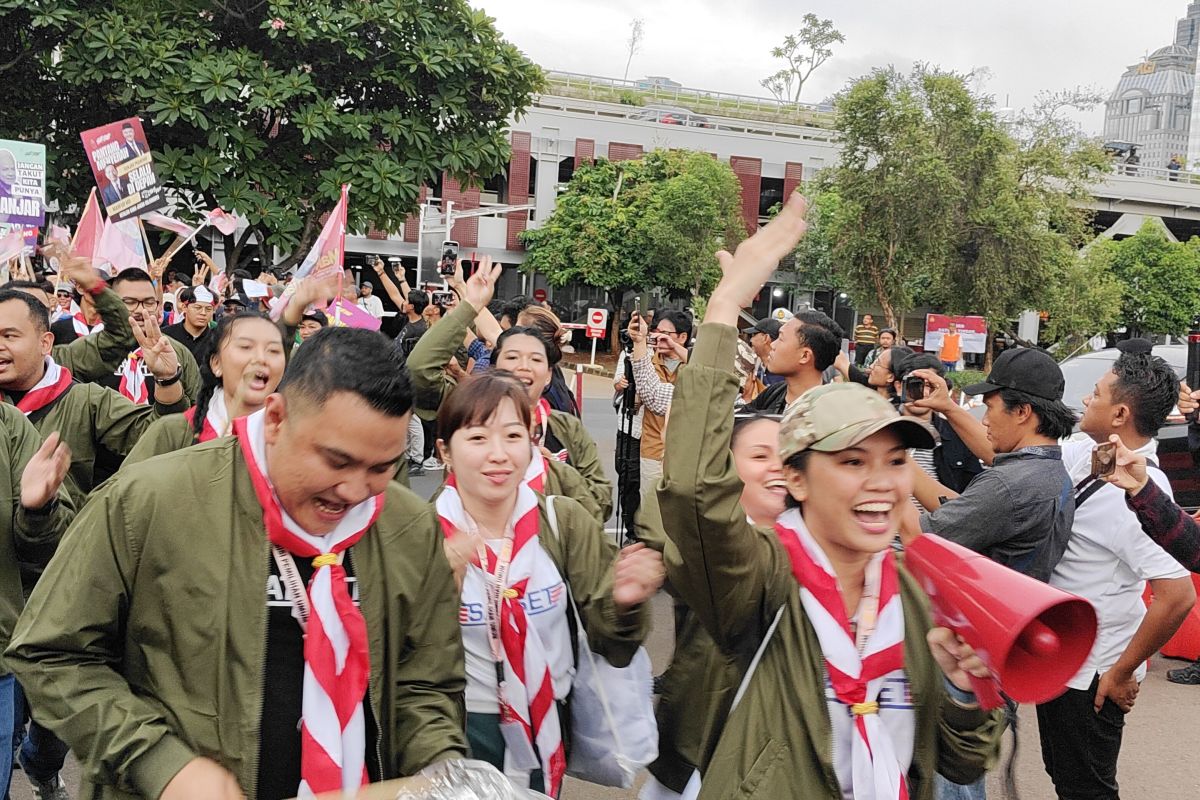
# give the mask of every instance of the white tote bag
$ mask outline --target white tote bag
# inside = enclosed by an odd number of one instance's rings
[[[568,599],[576,621],[579,654],[571,696],[571,745],[566,774],[581,780],[610,787],[631,788],[638,773],[658,757],[658,735],[653,703],[652,675],[650,658],[644,647],[639,647],[629,665],[622,668],[614,667],[603,657],[591,651],[582,620],[568,584]],[[556,540],[559,536],[553,495],[547,499],[547,513]]]

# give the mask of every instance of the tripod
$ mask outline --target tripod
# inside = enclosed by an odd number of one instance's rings
[[[633,541],[637,539],[634,524],[635,516],[640,505],[640,439],[633,436],[634,421],[636,414],[636,386],[631,363],[632,343],[626,332],[621,331],[620,339],[624,352],[624,371],[627,385],[616,402],[619,412],[614,463],[618,478],[617,483],[615,516],[618,545],[623,538]]]

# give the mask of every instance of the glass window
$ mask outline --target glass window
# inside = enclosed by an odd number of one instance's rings
[[[1135,97],[1125,100],[1125,104],[1124,113],[1129,114],[1134,114],[1141,113],[1143,106],[1142,97]]]

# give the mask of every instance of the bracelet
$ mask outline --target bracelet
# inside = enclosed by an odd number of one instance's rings
[[[169,387],[180,381],[183,373],[183,369],[181,365],[177,369],[176,373],[170,378],[160,380],[156,378],[156,383],[158,387]]]

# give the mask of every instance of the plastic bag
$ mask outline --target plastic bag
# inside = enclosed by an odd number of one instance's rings
[[[411,781],[413,785],[400,788],[398,793],[388,796],[393,800],[549,800],[546,796],[531,790],[515,787],[502,773],[486,762],[462,759],[442,761],[425,768]]]

